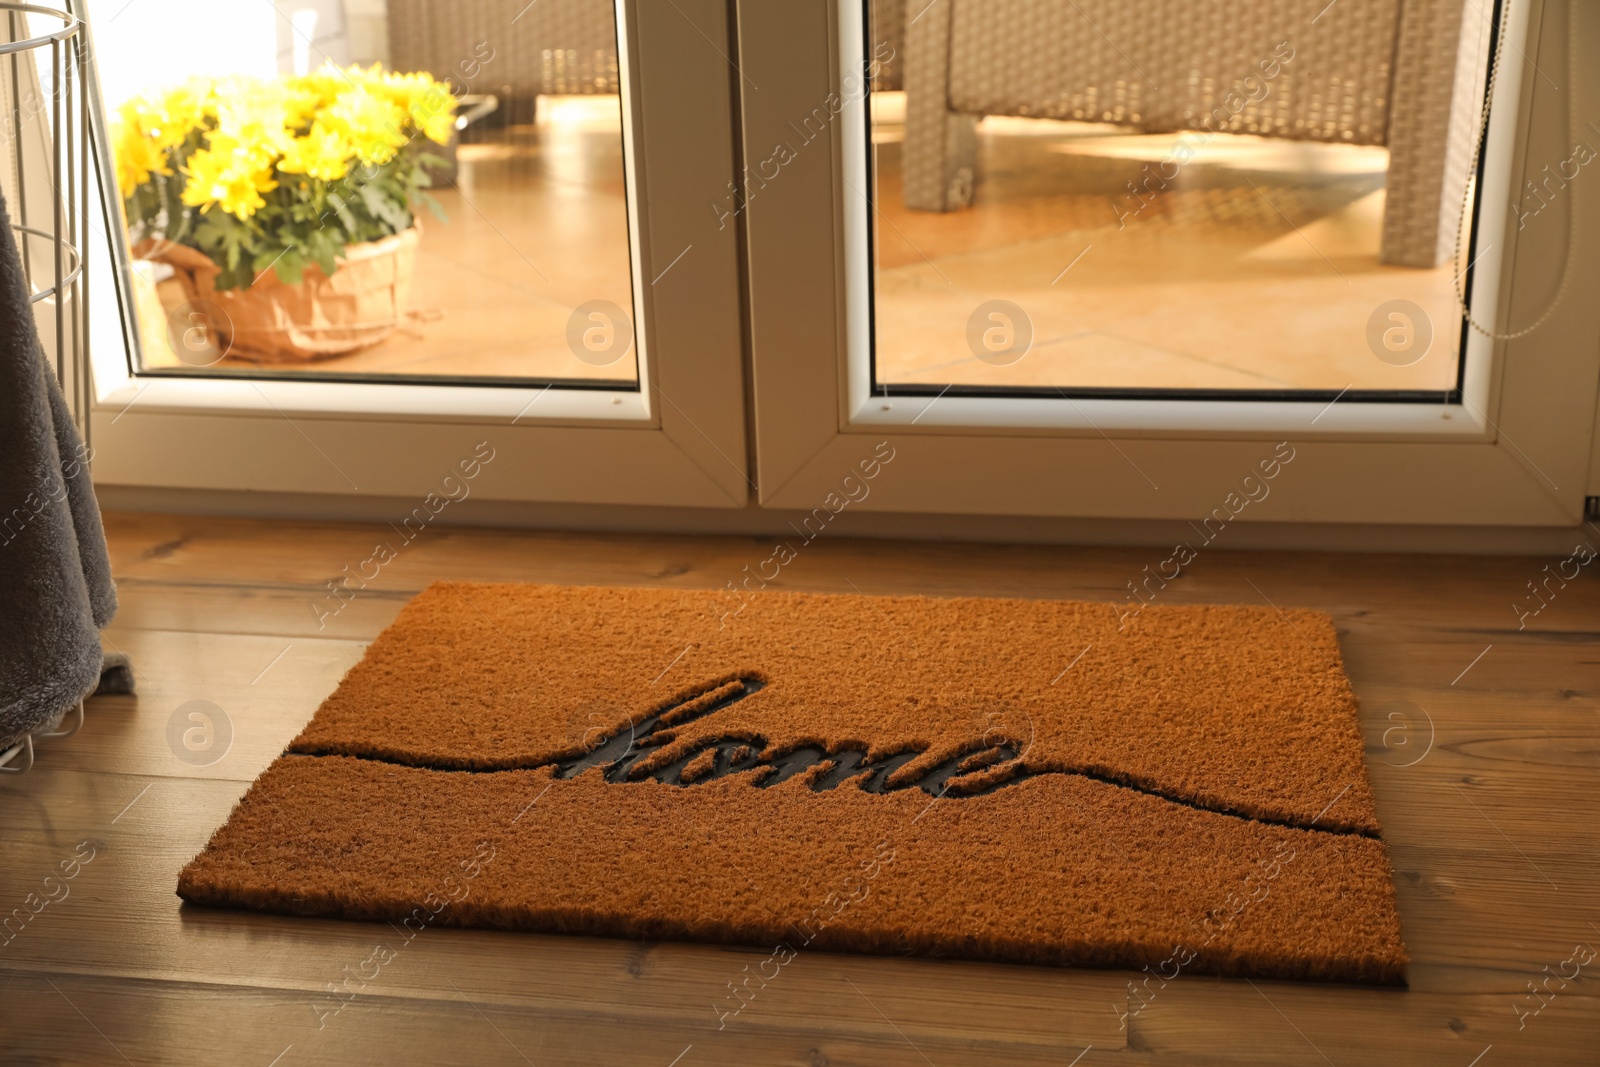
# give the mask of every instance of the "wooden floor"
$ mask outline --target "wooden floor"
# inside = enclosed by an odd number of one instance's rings
[[[407,598],[435,578],[715,588],[771,553],[764,539],[504,533],[429,529],[323,628],[316,621],[326,581],[369,558],[378,528],[112,514],[107,518],[123,606],[107,642],[133,656],[140,695],[94,700],[80,735],[42,744],[32,773],[0,781],[0,913],[10,914],[0,954],[0,1061],[7,1063],[403,1064],[850,1065],[1077,1064],[1448,1065],[1595,1064],[1600,1057],[1600,818],[1600,585],[1590,564],[1519,631],[1513,604],[1559,560],[1204,553],[1162,596],[1172,603],[1270,602],[1331,611],[1359,695],[1379,809],[1396,867],[1400,909],[1413,962],[1407,991],[1179,976],[1120,1027],[1133,974],[802,953],[722,1030],[713,1006],[761,951],[429,928],[376,964],[374,946],[401,942],[389,926],[192,909],[173,895],[177,873]],[[1167,553],[1136,549],[1018,548],[819,540],[783,571],[789,589],[1122,600],[1125,583]],[[189,701],[209,701],[232,733],[226,755],[206,767],[181,760],[168,724]]]

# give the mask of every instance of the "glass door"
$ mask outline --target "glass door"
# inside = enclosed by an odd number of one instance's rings
[[[1591,197],[1578,176],[1593,156],[1593,75],[1568,60],[1575,41],[1596,39],[1588,8],[1564,3],[1360,0],[1259,4],[1175,3],[1163,8],[1114,0],[847,0],[801,11],[741,5],[741,58],[764,92],[744,97],[756,400],[763,503],[811,506],[857,451],[882,438],[904,457],[866,508],[1023,514],[1184,518],[1208,514],[1247,477],[1265,501],[1251,517],[1349,522],[1572,523],[1582,516],[1595,407],[1594,315],[1575,294],[1596,277],[1594,252],[1565,238]],[[827,212],[835,225],[803,232],[795,220]],[[793,327],[800,305],[814,310],[799,333]]]
[[[608,1],[529,7],[510,2],[443,6],[426,0],[391,0],[374,12],[333,0],[283,0],[237,10],[185,0],[155,0],[135,18],[113,17],[100,40],[99,65],[131,249],[140,372],[446,382],[511,380],[638,384],[635,300],[615,11]]]
[[[1454,4],[1455,25],[1407,27],[1399,4],[1262,4],[1245,19],[1235,4],[1183,4],[1169,12],[1186,32],[1150,33],[1145,11],[1124,3],[999,5],[936,3],[905,27],[897,3],[867,6],[866,39],[905,60],[870,83],[867,177],[876,211],[871,224],[874,389],[882,395],[986,395],[1106,397],[1415,399],[1443,403],[1458,389],[1462,340],[1455,281],[1473,265],[1473,228],[1457,249],[1456,220],[1481,186],[1471,176],[1495,25]],[[1455,66],[1432,62],[1453,48]]]
[[[726,8],[708,0],[665,7],[604,0],[282,0],[239,6],[184,0],[91,0],[105,126],[98,159],[106,202],[97,359],[99,480],[118,485],[403,495],[429,491],[432,474],[486,442],[513,455],[481,489],[505,499],[738,506],[747,498],[737,245],[706,220],[703,204],[734,179]],[[251,459],[273,454],[277,471]]]

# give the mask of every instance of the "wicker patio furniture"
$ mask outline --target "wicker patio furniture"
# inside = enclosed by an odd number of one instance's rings
[[[903,73],[907,110],[903,165],[905,203],[916,210],[947,211],[971,204],[976,180],[976,123],[985,114],[1110,122],[1149,132],[1244,133],[1299,140],[1387,146],[1390,154],[1381,259],[1392,264],[1431,268],[1449,259],[1480,115],[1485,62],[1492,30],[1487,13],[1469,0],[1091,0],[909,0]]]
[[[544,94],[609,94],[619,92],[615,9],[610,0],[400,0],[388,0],[388,27],[391,66],[403,70],[425,70],[441,77],[455,75],[460,61],[477,59],[482,73],[471,82],[475,91],[500,93],[509,101],[530,101]],[[485,60],[485,46],[492,48],[492,58]]]

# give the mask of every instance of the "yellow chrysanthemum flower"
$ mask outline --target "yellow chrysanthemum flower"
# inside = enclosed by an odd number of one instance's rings
[[[382,89],[407,113],[416,129],[440,145],[448,143],[454,128],[455,99],[448,86],[424,72],[404,74],[391,72],[382,76]]]
[[[116,180],[124,198],[131,197],[137,188],[143,185],[149,179],[149,171],[139,166],[118,147],[115,152]]]
[[[283,152],[293,137],[287,127],[288,118],[284,96],[277,93],[263,93],[221,102],[217,110],[217,127],[208,140],[214,148],[221,137],[235,151],[245,153],[258,163],[267,163]]]
[[[386,95],[404,110],[410,111],[416,102],[434,84],[432,77],[424,73],[404,74],[393,72],[378,73],[373,72],[368,75],[367,83],[370,90]]]
[[[195,151],[184,169],[187,180],[182,195],[182,203],[209,211],[213,205],[219,205],[225,212],[242,220],[247,219],[267,204],[261,194],[278,188],[270,165],[262,165],[257,153],[225,136],[212,133],[209,147]]]
[[[318,90],[301,84],[296,80],[292,80],[286,87],[284,107],[286,125],[291,129],[299,131],[309,127],[314,121],[327,102]]]
[[[142,129],[120,117],[113,121],[112,138],[119,185],[125,195],[131,195],[135,189],[147,183],[152,174],[171,175],[166,150]]]
[[[330,128],[338,132],[353,148],[358,159],[367,164],[385,164],[410,140],[404,129],[405,114],[392,100],[372,92],[362,84],[342,94],[326,111],[324,120]]]
[[[282,173],[303,174],[309,177],[329,182],[341,180],[348,172],[349,160],[355,149],[336,131],[327,128],[317,121],[305,136],[291,140],[277,166]]]
[[[315,71],[289,79],[290,85],[300,90],[315,93],[326,103],[331,103],[341,93],[350,87],[351,81],[347,74],[329,62]]]
[[[422,117],[413,111],[413,117],[420,127],[426,137],[440,145],[448,144],[454,132],[455,126],[455,111],[452,100],[450,106]]]
[[[162,148],[172,147],[182,143],[192,131],[214,113],[215,102],[212,96],[211,82],[197,79],[169,90],[161,100],[159,119],[151,131]]]

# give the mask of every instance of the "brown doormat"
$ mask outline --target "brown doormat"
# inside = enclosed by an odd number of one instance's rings
[[[1330,618],[1318,612],[1245,607],[1150,607],[1131,617],[1104,603],[732,593],[438,583],[409,603],[180,877],[178,893],[190,902],[310,915],[561,932],[747,943],[772,949],[778,967],[804,948],[1141,968],[1159,982],[1187,972],[1399,983],[1406,964],[1386,847],[1381,841],[1351,692]]]

